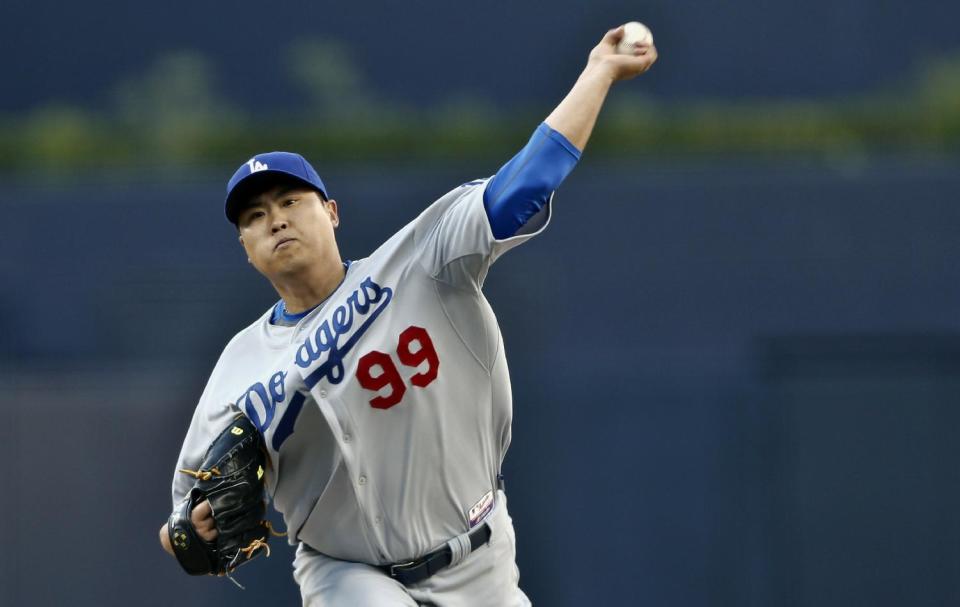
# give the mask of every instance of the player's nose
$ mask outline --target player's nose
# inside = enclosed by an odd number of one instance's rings
[[[289,223],[285,217],[277,215],[274,215],[272,219],[271,228],[272,233],[276,233],[289,227]]]

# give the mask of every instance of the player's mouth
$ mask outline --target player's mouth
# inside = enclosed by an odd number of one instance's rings
[[[274,248],[275,251],[285,247],[291,243],[297,241],[297,239],[290,237],[281,238],[277,243]]]

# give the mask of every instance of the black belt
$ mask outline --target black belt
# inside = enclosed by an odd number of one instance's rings
[[[382,566],[379,568],[405,586],[421,582],[451,564],[453,556],[450,546],[445,546],[432,552],[417,560],[406,563]],[[491,533],[489,525],[485,522],[469,533],[469,538],[472,552],[478,549],[489,541]]]

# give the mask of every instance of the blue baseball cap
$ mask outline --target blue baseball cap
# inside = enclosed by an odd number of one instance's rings
[[[300,154],[278,151],[256,155],[238,168],[227,184],[227,194],[225,202],[225,213],[230,222],[236,224],[243,205],[258,188],[262,192],[270,182],[286,178],[292,178],[320,192],[325,199],[329,198],[325,187],[317,172]]]

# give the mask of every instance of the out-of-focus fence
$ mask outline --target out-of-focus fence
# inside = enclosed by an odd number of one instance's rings
[[[894,157],[852,164],[735,162],[605,164],[587,158],[556,196],[553,224],[546,233],[497,262],[485,287],[503,328],[515,393],[514,443],[505,470],[516,529],[522,585],[537,605],[943,605],[960,603],[960,442],[960,279],[960,161]],[[169,512],[169,478],[189,416],[221,346],[275,300],[269,285],[249,268],[221,211],[223,172],[176,180],[138,178],[121,185],[96,179],[52,186],[23,179],[1,188],[0,390],[5,420],[0,453],[8,477],[1,505],[8,532],[0,558],[0,605],[122,605],[297,604],[288,549],[238,571],[245,593],[223,580],[187,578],[159,548],[155,534]],[[360,258],[447,189],[497,168],[324,166],[317,163],[344,216],[339,238],[346,257]]]

